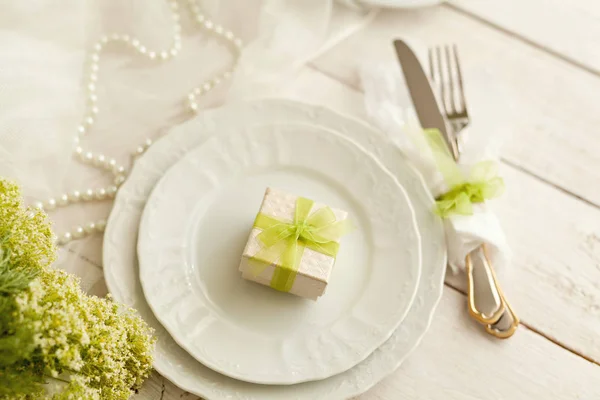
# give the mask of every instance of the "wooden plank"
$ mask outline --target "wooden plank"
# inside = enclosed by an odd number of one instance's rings
[[[466,84],[467,95],[474,124],[493,135],[514,136],[505,145],[503,155],[510,162],[600,206],[600,185],[590,184],[600,181],[600,114],[597,106],[600,102],[600,79],[541,50],[528,45],[448,7],[439,7],[412,11],[388,11],[381,13],[372,24],[336,47],[312,64],[320,70],[355,87],[360,87],[358,68],[362,62],[396,62],[390,42],[395,37],[407,37],[426,45],[458,43]]]
[[[395,373],[357,399],[364,400],[394,400],[399,399],[460,400],[501,399],[521,400],[542,399],[568,400],[577,399],[596,399],[600,394],[600,388],[597,384],[600,374],[600,368],[571,353],[565,351],[522,326],[510,340],[503,341],[485,336],[463,311],[464,297],[447,287],[431,327],[418,349]]]
[[[555,53],[595,74],[600,74],[600,48],[598,44],[600,37],[600,3],[596,0],[530,0],[526,1],[514,0],[508,0],[500,2],[486,2],[478,0],[455,0],[445,6],[458,9],[484,20],[521,38]]]
[[[144,384],[137,394],[131,397],[132,400],[195,400],[201,399],[199,397],[183,391],[161,376],[158,373],[154,372],[148,380]]]
[[[503,198],[494,204],[513,251],[513,260],[510,271],[499,271],[499,279],[508,299],[524,322],[577,352],[600,362],[600,344],[597,339],[600,328],[600,242],[600,210],[590,206],[506,165],[502,165],[500,171],[507,184],[507,189]],[[448,278],[454,285],[466,290],[466,281],[462,275]]]

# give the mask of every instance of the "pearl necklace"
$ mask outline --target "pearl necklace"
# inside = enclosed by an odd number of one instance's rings
[[[87,100],[84,116],[81,123],[77,128],[77,132],[74,139],[74,156],[82,163],[107,171],[113,175],[113,185],[96,189],[74,190],[56,197],[52,197],[43,202],[35,202],[35,207],[48,211],[74,203],[112,199],[116,196],[117,191],[126,178],[128,172],[125,166],[119,165],[115,159],[84,149],[80,143],[83,136],[89,133],[97,118],[98,113],[96,89],[98,80],[100,53],[112,43],[124,45],[130,48],[136,53],[154,62],[164,62],[178,55],[181,49],[181,31],[179,5],[176,0],[168,0],[173,22],[173,40],[170,48],[162,51],[154,51],[149,49],[138,39],[126,34],[109,34],[101,36],[92,48],[89,65],[87,85]],[[237,59],[243,42],[231,32],[216,24],[202,14],[200,9],[194,0],[188,0],[188,5],[194,20],[203,29],[220,37],[228,43],[235,53]],[[75,239],[83,238],[95,232],[103,232],[106,225],[106,220],[102,219],[78,226],[58,236],[57,245],[64,245]],[[190,110],[194,113],[198,111],[197,97],[204,95],[221,83],[231,77],[231,69],[215,77],[192,89],[187,97],[187,103]],[[138,146],[133,154],[133,160],[143,154],[152,144],[152,139],[147,139]]]

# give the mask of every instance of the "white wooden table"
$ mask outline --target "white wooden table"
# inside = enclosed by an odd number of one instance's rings
[[[504,399],[600,399],[600,3],[596,0],[509,0],[499,1],[460,0],[439,7],[410,11],[384,11],[373,23],[306,67],[286,90],[288,96],[325,105],[346,113],[365,116],[357,70],[358,63],[366,59],[392,61],[390,39],[406,35],[427,45],[454,43],[459,45],[469,98],[486,99],[490,110],[497,109],[497,120],[491,118],[478,124],[500,136],[512,132],[512,138],[503,148],[501,172],[507,184],[507,192],[497,204],[497,210],[514,252],[514,265],[510,274],[501,276],[504,291],[523,323],[511,340],[503,341],[488,336],[467,314],[464,278],[449,278],[431,328],[418,348],[395,373],[359,398],[364,400],[431,399],[447,400]],[[196,399],[155,374],[134,398],[139,399]],[[475,83],[484,67],[503,89],[505,98],[488,98]],[[90,244],[98,248],[85,258],[92,264],[101,265],[99,239]]]

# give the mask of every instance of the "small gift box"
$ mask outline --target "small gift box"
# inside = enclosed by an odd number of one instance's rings
[[[244,250],[239,268],[244,278],[273,288],[280,291],[315,300],[325,292],[335,261],[339,246],[339,238],[350,230],[350,225],[347,219],[347,212],[335,209],[308,199],[285,193],[271,188],[267,188],[247,244]]]

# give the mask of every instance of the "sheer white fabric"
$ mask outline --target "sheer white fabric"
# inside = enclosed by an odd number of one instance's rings
[[[102,33],[126,33],[139,38],[149,49],[167,49],[172,39],[172,21],[167,2],[163,0],[51,0],[20,1],[0,0],[0,158],[0,176],[12,178],[20,183],[28,200],[43,199],[76,189],[96,188],[110,183],[108,174],[80,164],[72,159],[73,138],[83,114],[86,94],[84,68],[90,47]],[[121,164],[130,165],[130,152],[147,137],[155,139],[174,125],[192,116],[186,109],[184,100],[190,89],[217,74],[231,68],[234,58],[225,44],[192,22],[185,2],[181,2],[183,49],[179,56],[168,62],[151,62],[134,54],[124,46],[112,45],[101,55],[98,87],[99,115],[91,133],[81,141],[84,148],[116,158]],[[374,14],[329,0],[203,0],[198,3],[210,18],[231,30],[249,44],[244,48],[229,98],[237,99],[276,94],[279,86],[310,59],[362,26]],[[101,238],[97,236],[71,243],[62,253],[58,265],[81,276],[83,287],[95,294],[105,294],[101,268]],[[107,217],[111,204],[106,201],[69,207],[50,213],[57,232],[61,232],[88,221]],[[227,100],[227,87],[222,86],[200,100],[200,107],[214,107]]]

